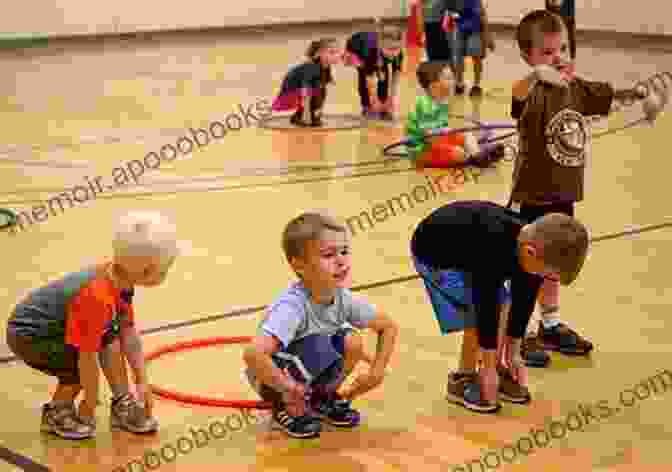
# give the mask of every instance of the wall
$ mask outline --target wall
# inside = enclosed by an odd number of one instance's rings
[[[400,17],[404,0],[340,0],[336,1],[314,0],[196,0],[184,1],[162,0],[24,0],[12,3],[12,8],[5,8],[0,16],[0,38],[18,36],[64,36],[210,27],[237,26],[314,21],[364,19],[378,15],[382,17]],[[633,8],[634,3],[621,0],[576,0],[578,25],[580,29],[606,30],[635,33],[672,35],[672,3],[668,0],[642,0],[637,3],[638,8]],[[543,0],[486,0],[492,23],[515,24],[524,12],[544,5]]]

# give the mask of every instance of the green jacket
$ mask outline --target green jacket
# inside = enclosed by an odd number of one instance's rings
[[[429,145],[425,137],[425,131],[431,129],[449,127],[449,106],[446,104],[438,104],[432,98],[427,95],[419,95],[416,100],[416,104],[414,109],[408,116],[405,132],[406,136],[413,139],[414,142],[408,145],[407,148],[410,154],[416,155],[425,151]]]

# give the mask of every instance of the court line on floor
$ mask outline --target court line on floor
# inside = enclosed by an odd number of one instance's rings
[[[13,465],[26,472],[51,472],[51,469],[43,465],[38,463],[27,457],[10,450],[0,445],[0,459],[12,465]]]
[[[263,311],[268,305],[256,306],[238,309],[224,313],[217,314],[200,317],[190,320],[167,324],[143,330],[139,334],[146,335],[159,333],[221,320],[249,315]],[[604,241],[622,238],[672,227],[672,221],[636,227],[612,233],[608,233],[591,239],[591,244]],[[359,285],[352,288],[353,293],[415,280],[421,277],[417,274],[407,276],[403,276],[391,279]],[[18,359],[14,356],[8,356],[0,358],[0,364],[12,363]]]

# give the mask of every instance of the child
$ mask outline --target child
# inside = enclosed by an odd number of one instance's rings
[[[453,60],[450,47],[446,33],[443,26],[443,21],[445,16],[448,11],[444,0],[418,0],[421,4],[421,8],[417,8],[417,26],[421,36],[424,36],[424,43],[428,61],[433,62],[442,62],[448,64],[452,64]]]
[[[481,147],[472,133],[450,135],[429,138],[428,134],[432,129],[448,127],[450,114],[447,101],[452,95],[454,84],[453,76],[447,64],[442,62],[424,62],[419,65],[417,71],[417,80],[426,93],[417,97],[415,109],[409,114],[405,132],[407,136],[415,138],[413,145],[409,146],[409,153],[418,166],[443,168],[457,166],[472,165],[487,167],[504,156],[505,146],[501,144],[489,144]]]
[[[331,66],[340,63],[342,59],[342,53],[335,39],[327,38],[311,42],[306,54],[308,61],[292,68],[284,78],[279,95],[275,100],[272,106],[272,111],[281,111],[296,110],[290,120],[293,125],[305,127],[309,126],[316,127],[322,126],[322,112],[326,98],[328,85],[334,83],[331,71]]]
[[[576,58],[576,34],[575,11],[575,0],[546,0],[546,9],[551,12],[560,15],[564,20],[567,29],[570,48],[570,56],[573,62]]]
[[[495,46],[489,31],[489,27],[485,10],[482,0],[450,0],[445,3],[449,11],[457,13],[458,17],[456,22],[457,32],[456,37],[448,36],[448,43],[454,55],[456,62],[454,66],[457,82],[455,90],[456,95],[461,95],[465,93],[464,75],[465,65],[464,61],[466,56],[472,58],[474,65],[474,85],[469,93],[471,97],[481,97],[483,93],[480,85],[483,71],[483,59],[486,53],[486,49],[493,51]]]
[[[540,9],[525,16],[518,27],[517,40],[523,59],[534,71],[525,78],[513,85],[512,117],[517,120],[520,137],[520,150],[515,162],[511,203],[517,207],[524,218],[532,220],[548,213],[561,213],[574,216],[574,203],[583,200],[584,168],[589,153],[591,132],[585,115],[606,115],[618,106],[646,98],[644,105],[645,111],[649,109],[656,94],[647,95],[646,88],[640,86],[627,90],[615,90],[609,83],[591,82],[574,76],[574,67],[568,51],[566,26],[558,15]],[[525,344],[525,354],[531,364],[545,350],[556,350],[565,354],[586,355],[593,350],[593,344],[568,327],[559,317],[559,283],[546,280],[539,301],[541,319],[536,337],[528,337]]]
[[[341,427],[355,427],[360,421],[360,413],[350,407],[350,400],[380,385],[395,346],[398,329],[396,323],[364,300],[355,298],[349,289],[351,262],[349,238],[345,227],[328,216],[315,213],[305,213],[289,222],[285,229],[282,243],[287,260],[299,279],[271,305],[252,345],[244,354],[248,375],[261,397],[273,404],[273,419],[293,438],[310,438],[320,436],[321,422],[310,414],[309,407],[330,424]],[[379,334],[378,349],[369,373],[360,378],[352,390],[342,397],[336,391],[359,360],[366,360],[360,337],[347,327],[348,324],[361,329],[370,328]]]
[[[130,214],[123,218],[114,236],[112,260],[72,273],[33,291],[16,306],[8,322],[7,342],[12,351],[30,367],[58,379],[58,385],[51,401],[43,407],[41,429],[67,439],[91,438],[95,435],[95,409],[98,401],[99,375],[98,360],[113,393],[110,415],[112,427],[136,433],[155,432],[159,425],[152,415],[153,401],[145,366],[141,340],[134,323],[135,316],[132,301],[135,286],[155,287],[162,283],[177,254],[174,227],[153,214]],[[145,405],[131,395],[126,364],[127,359],[135,377],[136,389]],[[75,400],[83,389],[84,395],[79,407],[75,408]]]
[[[377,22],[377,32],[361,32],[355,34],[347,41],[345,59],[345,65],[356,66],[358,74],[358,91],[361,103],[363,116],[373,119],[393,120],[399,113],[400,76],[403,62],[402,41],[403,34],[400,28],[393,26],[382,26]]]
[[[436,210],[421,222],[414,231],[411,243],[411,252],[417,270],[423,280],[443,334],[464,330],[460,369],[448,375],[448,398],[474,411],[488,413],[498,411],[498,391],[504,400],[516,403],[528,403],[531,399],[527,386],[527,372],[520,355],[521,341],[533,310],[537,291],[544,277],[559,278],[563,284],[570,284],[577,276],[585,259],[588,246],[588,234],[583,225],[566,215],[551,214],[534,221],[521,219],[514,211],[492,203],[479,201],[452,202]],[[498,360],[498,325],[501,308],[507,301],[506,281],[510,281],[511,310],[507,326],[499,346],[505,357]],[[484,364],[477,373],[478,347]]]

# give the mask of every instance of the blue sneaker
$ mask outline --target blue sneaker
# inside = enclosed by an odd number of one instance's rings
[[[361,421],[361,416],[359,412],[351,408],[351,402],[338,397],[323,401],[312,406],[320,418],[333,426],[345,428],[352,428],[358,426]]]

